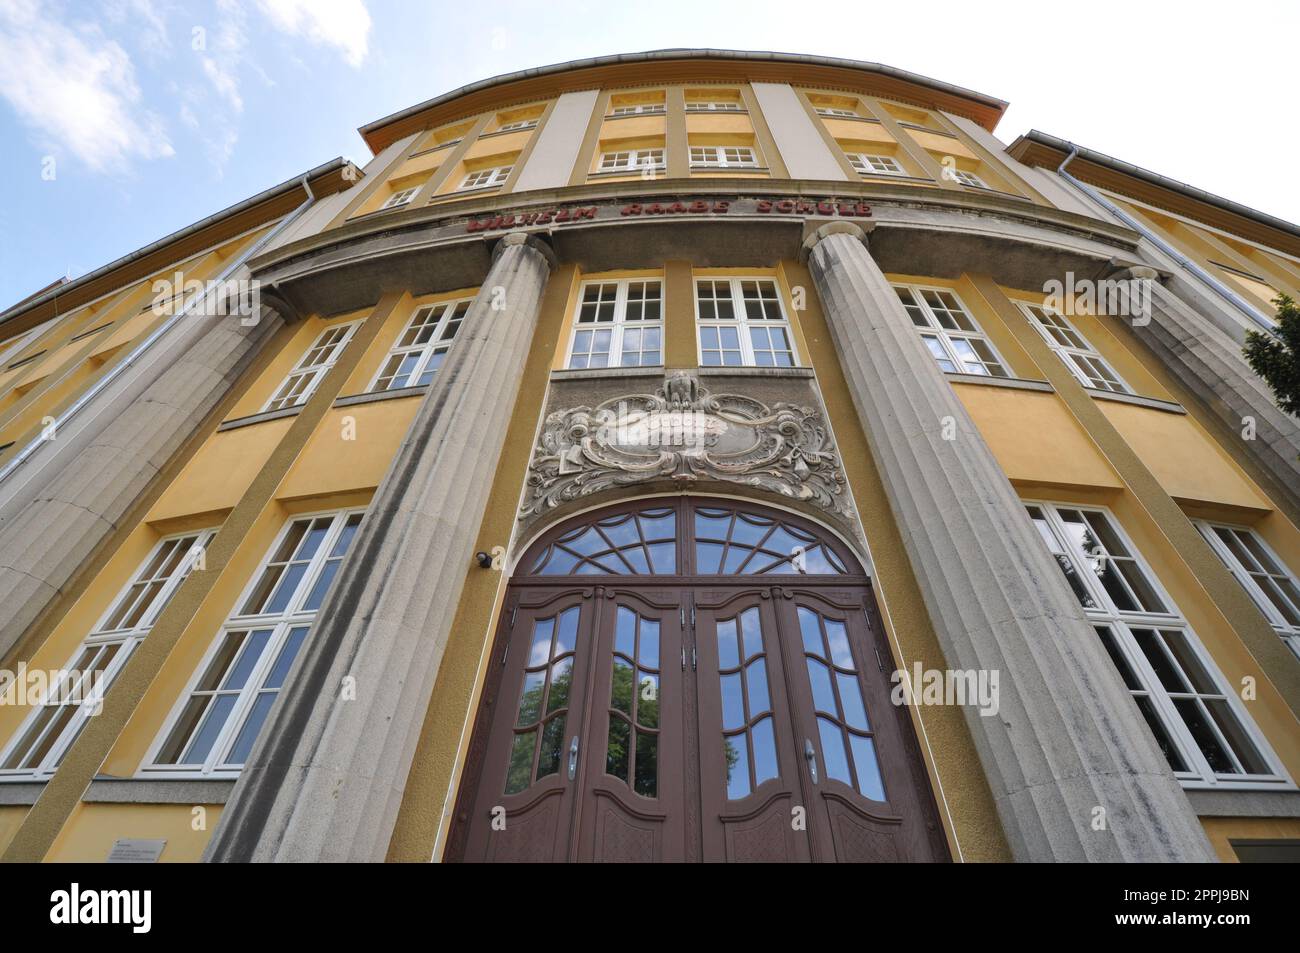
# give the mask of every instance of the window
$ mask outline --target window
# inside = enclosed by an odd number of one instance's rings
[[[21,350],[47,330],[60,319],[56,318],[39,325],[32,329],[0,344],[0,367],[11,357],[21,352]]]
[[[320,381],[337,360],[356,327],[355,323],[326,328],[295,366],[286,379],[263,408],[263,412],[274,411],[303,404],[308,400]]]
[[[614,106],[610,112],[610,116],[617,117],[652,114],[663,114],[666,106],[660,101],[659,103],[646,103]]]
[[[689,101],[684,105],[687,112],[745,112],[744,107],[739,102],[729,101]]]
[[[534,119],[528,119],[509,122],[503,124],[498,128],[497,132],[516,131],[534,128],[538,124],[538,120]]]
[[[46,353],[46,350],[41,350],[22,359],[9,364],[7,369],[15,369],[30,364]]]
[[[445,358],[473,299],[464,299],[423,306],[417,309],[392,348],[370,389],[373,392],[428,385]]]
[[[947,290],[895,284],[895,289],[910,318],[921,334],[922,339],[944,372],[1009,378],[1005,364],[955,294]]]
[[[961,169],[952,169],[951,172],[952,179],[966,186],[988,189],[990,188],[982,179],[975,174]]]
[[[1187,785],[1200,786],[1225,782],[1274,782],[1280,779],[1266,750],[1233,692],[1203,650],[1193,632],[1109,516],[1104,511],[1043,503],[1027,504],[1027,512],[1079,600],[1176,776]]]
[[[788,322],[783,312],[779,291],[774,280],[749,278],[726,279],[696,279],[696,313],[700,347],[700,363],[704,366],[794,366],[796,361]]]
[[[1034,325],[1076,378],[1086,387],[1114,392],[1132,394],[1132,390],[1064,316],[1044,306],[1021,303],[1021,307]]]
[[[860,118],[859,114],[853,110],[844,108],[830,107],[814,107],[817,114],[825,117],[840,118]]]
[[[401,206],[410,203],[413,199],[418,191],[418,187],[413,187],[394,192],[383,204],[380,209],[389,209]]]
[[[1300,657],[1300,583],[1256,533],[1249,528],[1196,521],[1197,528],[1234,576],[1252,598],[1273,627],[1296,654]]]
[[[196,678],[164,728],[149,766],[194,774],[231,776],[243,765],[292,664],[305,641],[324,598],[355,535],[363,514],[358,510],[294,518],[283,531],[262,568],[215,639]]]
[[[477,170],[466,175],[460,186],[460,190],[465,190],[496,187],[504,183],[511,173],[513,166],[504,166]]]
[[[598,171],[603,173],[612,172],[632,172],[648,170],[662,170],[666,168],[664,151],[661,147],[647,149],[606,152],[601,155]]]
[[[149,630],[214,534],[215,529],[164,538],[154,548],[128,584],[61,671],[59,684],[52,687],[46,699],[27,717],[8,746],[0,754],[0,778],[39,778],[51,776],[89,719],[97,713],[105,692]]]
[[[893,157],[884,155],[877,155],[858,153],[848,153],[848,158],[854,169],[860,174],[905,175],[905,171]]]
[[[583,284],[567,368],[595,368],[611,366],[649,366],[662,364],[661,340],[662,334],[661,283],[657,280],[629,280],[621,281],[590,282]]]
[[[690,146],[689,151],[691,166],[697,168],[753,168],[758,166],[754,150],[749,147],[717,146]]]

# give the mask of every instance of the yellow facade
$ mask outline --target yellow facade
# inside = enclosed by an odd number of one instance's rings
[[[303,312],[285,326],[159,471],[150,488],[2,663],[54,670],[67,663],[160,541],[176,534],[216,529],[204,563],[184,579],[131,660],[130,681],[115,682],[101,724],[81,735],[34,805],[0,803],[0,849],[9,860],[99,861],[119,837],[165,837],[164,862],[199,861],[222,814],[222,803],[116,803],[85,795],[86,782],[166,777],[151,760],[224,627],[292,518],[368,506],[412,432],[425,390],[385,394],[375,385],[419,310],[492,293],[474,285],[433,292],[396,281],[364,307]],[[773,75],[735,63],[686,60],[661,66],[651,86],[603,69],[565,184],[515,195],[569,89],[523,79],[459,105],[451,101],[365,132],[379,159],[335,196],[328,229],[264,254],[268,268],[332,242],[365,241],[386,229],[487,217],[526,208],[674,201],[673,191],[789,197],[837,194],[886,205],[906,189],[906,202],[971,203],[1082,232],[1087,223],[1036,188],[1028,166],[969,131],[995,121],[986,102],[960,113],[951,98],[925,106],[872,78],[806,70],[784,81],[844,178],[833,185],[796,182],[782,117],[761,108]],[[1300,571],[1300,533],[1295,505],[1120,317],[1073,314],[1075,328],[1132,389],[1126,401],[1085,388],[1048,348],[1020,307],[1044,296],[991,269],[930,274],[884,269],[894,284],[954,292],[1006,366],[1006,379],[952,374],[952,389],[1020,498],[1104,509],[1118,522],[1230,686],[1253,686],[1244,708],[1281,769],[1278,787],[1293,792],[1300,765],[1296,660],[1285,653],[1262,658],[1254,648],[1270,626],[1224,569],[1196,539],[1190,518],[1251,527],[1294,573]],[[944,668],[944,654],[903,541],[907,535],[859,417],[827,316],[796,246],[734,265],[667,251],[657,237],[646,260],[586,270],[581,256],[563,260],[548,281],[477,539],[479,551],[505,546],[512,561],[552,522],[520,529],[516,517],[548,398],[558,381],[581,377],[567,367],[585,282],[660,281],[663,289],[662,369],[700,372],[694,287],[699,278],[774,280],[797,359],[815,378],[873,566],[873,584],[894,669]],[[0,466],[164,320],[147,309],[153,279],[177,271],[205,281],[267,232],[269,219],[79,305],[0,367]],[[468,568],[385,852],[389,860],[441,860],[450,835],[510,574]],[[1003,861],[1013,856],[968,725],[958,710],[917,707],[909,712],[951,856],[966,861]],[[1271,293],[1300,289],[1300,256],[1111,191],[1115,199],[1263,307]],[[350,324],[352,335],[292,414],[265,409],[324,332]],[[1300,819],[1204,815],[1201,822],[1220,860],[1235,860],[1230,839],[1300,839]],[[627,150],[663,150],[664,168],[648,175],[602,173],[602,155]],[[29,706],[0,706],[0,751],[32,714]],[[893,157],[901,174],[860,174],[849,160],[853,154]],[[692,149],[736,150],[737,166],[700,165]],[[464,187],[477,172],[513,169],[487,186]],[[945,168],[977,175],[979,188],[945,176]],[[389,209],[384,203],[408,188],[415,198]],[[711,101],[733,105],[713,112],[688,106]]]

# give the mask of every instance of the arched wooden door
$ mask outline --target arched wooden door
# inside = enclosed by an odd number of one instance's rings
[[[549,531],[526,552],[509,587],[447,849],[447,859],[481,861],[893,861],[950,859],[907,712],[890,703],[889,652],[880,635],[870,582],[844,544],[810,521],[748,502],[685,497],[634,501],[578,517]]]

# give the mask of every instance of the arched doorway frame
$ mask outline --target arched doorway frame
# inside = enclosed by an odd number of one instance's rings
[[[518,575],[518,568],[540,540],[555,527],[577,521],[581,517],[608,509],[613,510],[626,505],[637,505],[656,500],[715,500],[721,503],[750,505],[810,523],[848,549],[862,575],[874,580],[874,565],[859,521],[853,516],[856,538],[819,515],[791,506],[788,500],[765,492],[750,494],[733,493],[711,486],[696,489],[652,492],[613,496],[603,494],[584,504],[559,507],[527,529],[526,533],[512,540],[502,570],[508,583]]]
[[[624,580],[700,582],[711,577],[721,585],[752,585],[764,580],[777,586],[792,581],[810,587],[861,587],[864,598],[861,605],[871,622],[869,629],[880,642],[874,646],[881,671],[886,671],[880,652],[892,654],[895,641],[882,626],[866,539],[852,537],[823,519],[789,506],[787,501],[708,491],[679,491],[648,492],[619,499],[598,499],[585,506],[565,507],[543,523],[529,528],[525,543],[514,547],[505,575],[492,637],[486,643],[483,657],[488,669],[479,701],[465,721],[459,784],[453,797],[442,858],[454,860],[464,856],[463,815],[483,778],[479,742],[486,746],[491,724],[485,723],[483,701],[506,688],[491,663],[511,645],[509,627],[505,626],[511,589],[545,587],[555,592],[578,586],[598,587]],[[712,504],[780,522],[814,536],[832,552],[844,570],[842,574],[804,575],[785,573],[770,575],[744,573],[732,576],[721,572],[710,577],[683,573],[686,564],[678,561],[675,574],[532,574],[540,555],[568,534],[621,515],[655,508],[656,503],[677,513],[676,542],[680,560],[696,538],[692,521],[680,519]],[[904,738],[923,778],[930,779],[910,717],[902,715],[909,729]],[[930,842],[942,845],[934,856],[947,860],[949,847],[942,822],[928,824]],[[939,802],[946,804],[941,788],[930,788],[928,779],[923,785],[933,820],[938,821]]]

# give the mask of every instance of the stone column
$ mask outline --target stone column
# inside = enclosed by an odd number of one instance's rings
[[[457,341],[436,376],[386,476],[377,489],[359,533],[225,809],[204,859],[212,861],[381,861],[385,857],[409,769],[466,575],[473,570],[474,546],[516,398],[553,256],[545,245],[519,232],[501,239],[492,266],[465,320]]]
[[[115,528],[158,473],[245,371],[262,347],[284,324],[281,315],[263,306],[256,324],[245,325],[238,316],[214,315],[186,316],[167,332],[125,374],[89,402],[51,442],[9,476],[0,498],[0,657],[5,656]]]
[[[1203,831],[1100,642],[1025,513],[1022,504],[966,410],[923,343],[890,284],[867,251],[864,232],[853,224],[824,225],[804,246],[847,381],[929,613],[949,665],[955,669],[998,672],[1000,694],[998,714],[984,717],[974,705],[963,710],[1016,861],[1207,861],[1215,858]]]
[[[1297,489],[1300,485],[1300,422],[1278,408],[1267,384],[1250,367],[1243,357],[1241,345],[1158,280],[1159,271],[1147,266],[1120,266],[1110,278],[1126,282],[1140,280],[1149,282],[1149,308],[1142,309],[1129,288],[1120,287],[1130,305],[1130,315],[1123,316],[1152,351],[1232,432],[1240,437],[1249,420],[1253,420],[1254,438],[1240,440],[1240,446],[1276,479],[1283,490],[1293,493],[1293,502],[1300,502]]]

